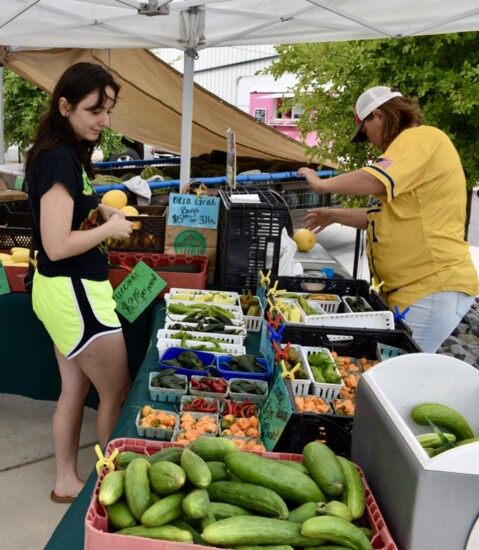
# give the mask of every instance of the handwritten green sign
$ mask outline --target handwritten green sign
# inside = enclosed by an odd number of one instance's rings
[[[261,436],[264,445],[268,451],[272,451],[284,430],[293,412],[289,395],[284,381],[281,376],[277,376],[275,381],[270,391],[266,402],[262,408],[260,414]]]
[[[7,294],[11,292],[6,273],[5,268],[3,265],[2,261],[0,259],[0,295]]]
[[[216,229],[218,224],[219,203],[220,199],[218,197],[200,196],[189,194],[178,194],[172,193],[170,195],[168,213],[168,225],[173,226],[200,227],[198,228]]]
[[[17,176],[14,183],[14,187],[15,189],[20,191],[23,189],[24,181],[24,177],[22,176]]]
[[[133,268],[133,272],[126,277],[114,291],[113,297],[117,304],[116,310],[130,322],[134,322],[138,317],[158,295],[166,286],[167,282],[145,263],[141,261]]]

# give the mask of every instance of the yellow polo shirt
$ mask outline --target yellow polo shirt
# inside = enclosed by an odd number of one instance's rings
[[[385,185],[387,195],[375,195],[370,197],[368,208],[367,250],[371,274],[377,283],[383,282],[382,290],[392,310],[396,304],[401,312],[419,299],[433,293],[443,291],[461,291],[473,296],[479,294],[478,274],[472,261],[468,244],[464,239],[466,212],[466,182],[459,155],[447,135],[436,127],[418,126],[403,131],[373,164],[362,169],[373,175]]]

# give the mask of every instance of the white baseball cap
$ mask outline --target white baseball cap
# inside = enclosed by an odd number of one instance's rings
[[[386,86],[378,86],[369,89],[360,95],[355,105],[354,112],[356,128],[351,138],[350,142],[359,142],[366,141],[366,136],[362,130],[365,118],[373,112],[377,108],[393,98],[398,97],[403,97],[401,93]]]

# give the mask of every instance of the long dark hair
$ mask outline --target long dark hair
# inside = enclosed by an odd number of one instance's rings
[[[93,142],[78,140],[67,117],[62,116],[59,109],[59,101],[63,96],[74,110],[86,96],[98,90],[99,94],[98,101],[94,109],[102,107],[105,103],[108,97],[105,90],[108,85],[114,90],[115,98],[109,98],[116,102],[120,88],[110,73],[100,65],[86,62],[81,62],[73,65],[64,72],[58,81],[53,91],[47,112],[40,122],[33,143],[26,156],[26,174],[31,162],[35,159],[44,151],[58,144],[65,144],[71,146],[76,152],[89,177],[93,177],[94,172],[91,160],[91,155],[100,138]]]

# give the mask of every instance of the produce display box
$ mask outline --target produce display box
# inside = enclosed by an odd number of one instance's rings
[[[217,356],[228,354],[234,356],[242,355],[246,353],[246,346],[240,345],[230,344],[226,342],[221,342],[220,345],[223,351],[215,351],[215,343],[211,342],[202,342],[195,340],[186,340],[183,342],[179,339],[165,338],[157,339],[157,348],[161,356],[167,349],[174,347],[183,347],[195,351],[194,348],[200,346],[204,348],[202,351],[212,353]]]
[[[165,246],[167,207],[163,206],[143,206],[135,205],[136,210],[139,212],[140,216],[126,216],[126,219],[134,223],[134,228],[131,236],[127,239],[110,239],[109,248],[116,251],[129,252],[133,252],[138,251],[142,252],[163,253]]]
[[[161,440],[166,440],[170,441],[173,436],[174,431],[178,429],[179,421],[179,416],[177,413],[170,411],[162,411],[167,414],[175,417],[175,424],[169,428],[158,428],[141,426],[140,424],[142,411],[140,410],[137,415],[135,423],[138,436],[143,437],[148,437],[155,438]],[[160,413],[162,409],[154,409],[155,413]]]
[[[191,351],[184,348],[171,347],[166,350],[159,359],[158,364],[161,369],[168,369],[175,368],[175,374],[179,374],[187,376],[188,380],[190,379],[192,375],[196,375],[201,376],[208,375],[212,368],[216,367],[216,357],[214,354],[202,351],[194,351],[194,352],[207,368],[203,369],[193,369],[178,367],[173,367],[162,362],[166,360],[176,360],[181,353]]]
[[[244,319],[247,332],[260,332],[262,328],[262,323],[264,316],[264,309],[260,301],[259,306],[260,310],[257,316],[252,316],[244,315]]]
[[[204,550],[220,549],[216,547],[174,542],[163,541],[133,536],[124,536],[109,532],[108,525],[108,516],[104,506],[99,503],[98,496],[101,482],[108,471],[104,468],[100,472],[85,519],[85,550],[99,550],[105,548],[115,548],[115,550],[189,550],[193,549]],[[373,533],[372,545],[375,550],[398,550],[386,524],[367,481],[360,468],[358,468],[364,483],[366,494],[366,516]],[[120,452],[131,451],[150,456],[162,449],[174,446],[182,448],[182,444],[148,440],[144,440],[129,438],[110,440],[105,453],[106,458],[116,450]],[[268,458],[302,462],[302,455],[298,454],[270,452],[255,453]]]
[[[125,265],[129,267],[133,267],[140,261],[142,261],[157,272],[159,276],[167,282],[167,284],[158,297],[161,298],[173,287],[205,289],[207,278],[207,271],[208,261],[207,257],[201,256],[188,256],[178,255],[124,252],[118,252],[110,251],[110,263],[116,266]],[[109,280],[115,289],[128,275],[129,271],[120,267],[111,267],[109,273]]]
[[[26,293],[26,288],[24,282],[25,277],[28,273],[28,267],[20,266],[9,265],[5,265],[4,267],[7,278],[11,292],[19,292]]]
[[[166,402],[175,403],[181,401],[182,397],[186,395],[188,390],[188,376],[177,374],[184,380],[185,384],[184,389],[171,389],[158,387],[152,385],[153,380],[155,379],[159,372],[150,372],[149,377],[149,387],[150,399],[153,401],[162,401]]]
[[[10,227],[25,228],[29,228],[31,227],[28,202],[27,200],[14,200],[16,201],[4,202],[0,202],[0,225],[6,225]]]
[[[409,335],[401,331],[369,331],[331,327],[301,327],[288,325],[282,334],[283,341],[302,346],[320,346],[336,352],[340,356],[365,357],[376,360],[378,343],[383,343],[403,350],[410,354],[415,354],[421,351]],[[319,439],[324,441],[338,454],[347,457],[351,454],[351,433],[353,429],[355,417],[336,414],[299,413],[294,403],[294,395],[290,396],[293,409],[293,414],[275,448],[280,451],[291,452],[299,452],[307,442]]]
[[[261,380],[270,381],[272,370],[268,362],[263,358],[257,356],[256,360],[262,367],[262,372],[250,372],[231,370],[224,365],[224,363],[231,364],[231,356],[219,355],[217,358],[217,369],[220,375],[227,380],[231,378],[237,378]]]
[[[329,293],[336,294],[341,297],[345,296],[360,297],[364,299],[374,311],[390,311],[388,306],[384,300],[375,293],[370,294],[370,285],[367,281],[359,279],[320,278],[308,277],[295,277],[279,276],[277,289],[287,289],[288,292]],[[396,321],[396,329],[404,331],[411,334],[411,329],[402,319]],[[347,311],[342,300],[340,305],[336,312],[343,313]]]
[[[213,335],[212,333],[208,333],[206,336],[213,337],[218,341],[237,346],[242,346],[244,342],[244,337],[239,335],[226,334],[218,333]],[[158,340],[163,339],[170,339],[180,331],[172,329],[167,328],[165,323],[165,329],[158,329],[157,336]],[[194,338],[204,338],[206,333],[192,331],[187,333]],[[195,340],[199,345],[203,342],[200,340]],[[170,322],[169,325],[173,325]]]
[[[30,248],[31,244],[32,237],[31,228],[20,228],[16,227],[12,228],[8,227],[2,227],[0,223],[0,249],[9,250],[13,247],[21,247]]]
[[[240,292],[244,289],[257,287],[259,271],[270,270],[274,277],[278,272],[281,238],[282,229],[288,225],[289,213],[287,205],[273,191],[251,187],[243,188],[229,192],[219,189],[220,206],[218,230],[217,265],[216,281],[224,288]],[[258,195],[260,203],[245,202],[241,203],[234,200],[241,195]]]
[[[417,404],[427,402],[440,403],[451,407],[465,417],[475,434],[479,434],[479,408],[476,403],[479,387],[479,372],[469,364],[449,356],[425,353],[399,356],[389,359],[366,372],[359,386],[352,442],[352,460],[362,468],[377,498],[385,519],[400,548],[412,550],[465,548],[471,530],[479,515],[479,442],[457,447],[430,458],[416,439],[416,435],[433,431],[430,426],[419,426],[411,417],[411,410]]]
[[[323,352],[328,354],[331,361],[335,361],[334,360],[329,349],[325,348],[310,346],[301,346],[302,354],[306,361],[305,362],[306,369],[312,381],[312,394],[329,402],[338,397],[343,384],[341,383],[338,384],[322,382],[316,382],[309,362],[309,356],[314,353],[319,353]],[[335,371],[339,376],[339,371],[335,367]]]

